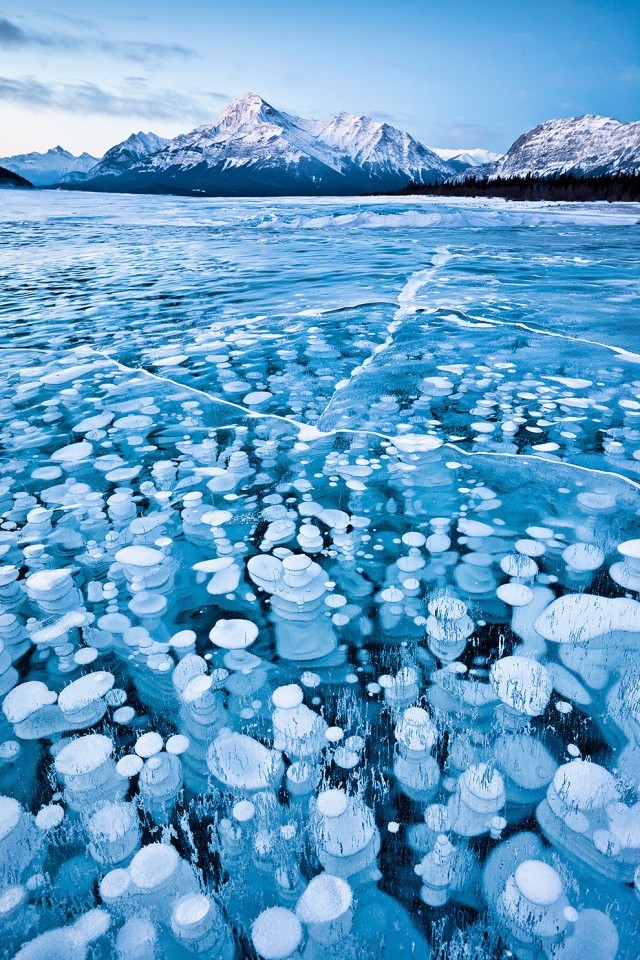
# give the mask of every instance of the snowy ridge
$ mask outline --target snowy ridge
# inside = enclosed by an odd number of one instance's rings
[[[543,177],[561,173],[570,173],[581,176],[609,173],[628,173],[640,170],[640,122],[624,123],[611,118],[591,115],[581,117],[547,121],[521,136],[498,163],[493,176],[512,177],[532,175]]]
[[[361,166],[367,164],[378,165],[402,172],[410,178],[420,181],[423,171],[436,171],[444,176],[450,175],[450,168],[446,162],[438,163],[436,154],[413,139],[408,133],[366,117],[359,117],[342,112],[318,131],[318,139],[329,146],[336,149]]]
[[[36,186],[49,186],[55,183],[64,176],[74,173],[85,173],[97,163],[97,159],[86,152],[77,157],[58,145],[43,153],[34,152],[12,156],[0,159],[0,166],[27,179]]]
[[[151,132],[145,133],[141,131],[131,135],[124,141],[110,148],[96,164],[87,172],[90,177],[98,176],[107,173],[126,169],[160,150],[167,144],[168,140]]]

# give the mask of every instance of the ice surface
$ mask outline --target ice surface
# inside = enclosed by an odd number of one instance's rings
[[[562,205],[405,199],[228,201],[52,195],[4,197],[0,221],[2,470],[0,474],[0,914],[3,920],[2,956],[155,958],[176,955],[289,957],[323,960],[503,958],[636,960],[640,926],[636,888],[640,874],[640,360],[637,328],[638,207],[630,205]]]

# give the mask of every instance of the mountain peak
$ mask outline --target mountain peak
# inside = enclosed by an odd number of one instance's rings
[[[272,106],[256,93],[249,92],[241,96],[233,99],[218,117],[212,126],[227,133],[258,123],[268,123],[280,116],[278,112]]]
[[[137,133],[133,133],[126,139],[110,148],[103,156],[96,166],[96,170],[105,167],[109,169],[118,169],[127,167],[130,163],[142,160],[162,150],[168,141],[152,132],[137,131]]]
[[[260,95],[251,91],[249,91],[244,94],[235,98],[230,102],[229,107],[233,106],[235,104],[254,105],[262,107],[263,106],[271,106]]]

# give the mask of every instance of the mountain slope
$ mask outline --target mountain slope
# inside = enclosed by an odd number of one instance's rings
[[[444,178],[454,171],[447,163],[402,131],[368,118],[341,114],[329,123],[296,117],[277,110],[255,94],[248,94],[231,102],[215,121],[179,136],[140,156],[130,155],[123,149],[129,141],[109,151],[81,182],[64,184],[71,188],[133,192],[194,194],[229,196],[312,195],[345,195],[397,189],[412,180],[422,183]]]
[[[34,186],[31,182],[12,171],[0,166],[0,188],[31,188]]]
[[[589,115],[581,117],[547,121],[519,137],[495,167],[494,177],[550,176],[561,173],[570,173],[578,176],[597,175],[608,173],[628,173],[640,170],[640,122],[624,123],[611,118]]]
[[[450,172],[450,166],[435,153],[413,139],[408,133],[366,117],[359,117],[342,112],[328,123],[319,128],[316,135],[318,140],[335,150],[362,168],[381,173],[386,171],[391,175],[401,174],[408,178],[421,182],[425,179],[433,179],[433,174],[447,176]]]
[[[98,160],[87,153],[75,156],[60,146],[56,146],[45,153],[34,152],[4,158],[0,158],[0,166],[18,174],[37,186],[49,186],[55,183],[63,177],[72,173],[86,173]]]
[[[73,188],[82,189],[84,184],[90,182],[94,185],[89,189],[101,189],[99,185],[103,180],[107,183],[136,166],[161,149],[169,142],[165,139],[151,132],[145,133],[141,131],[130,135],[127,139],[113,146],[85,172],[73,172],[61,179],[58,185]],[[102,189],[108,189],[107,185]]]
[[[144,160],[162,149],[170,141],[151,132],[145,133],[141,131],[131,135],[124,141],[109,149],[96,165],[100,174],[127,169],[131,165]],[[96,176],[95,167],[91,172],[92,176]]]

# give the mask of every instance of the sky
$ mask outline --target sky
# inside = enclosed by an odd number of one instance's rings
[[[638,0],[305,0],[93,0],[25,0],[11,4],[0,2],[0,157],[60,145],[77,154],[85,150],[97,156],[138,129],[171,137],[215,118],[231,98],[253,90],[276,107],[291,113],[327,119],[341,111],[372,116],[407,130],[425,145],[443,148],[483,148],[503,153],[520,134],[547,119],[593,113],[628,121],[640,119],[640,8]]]

